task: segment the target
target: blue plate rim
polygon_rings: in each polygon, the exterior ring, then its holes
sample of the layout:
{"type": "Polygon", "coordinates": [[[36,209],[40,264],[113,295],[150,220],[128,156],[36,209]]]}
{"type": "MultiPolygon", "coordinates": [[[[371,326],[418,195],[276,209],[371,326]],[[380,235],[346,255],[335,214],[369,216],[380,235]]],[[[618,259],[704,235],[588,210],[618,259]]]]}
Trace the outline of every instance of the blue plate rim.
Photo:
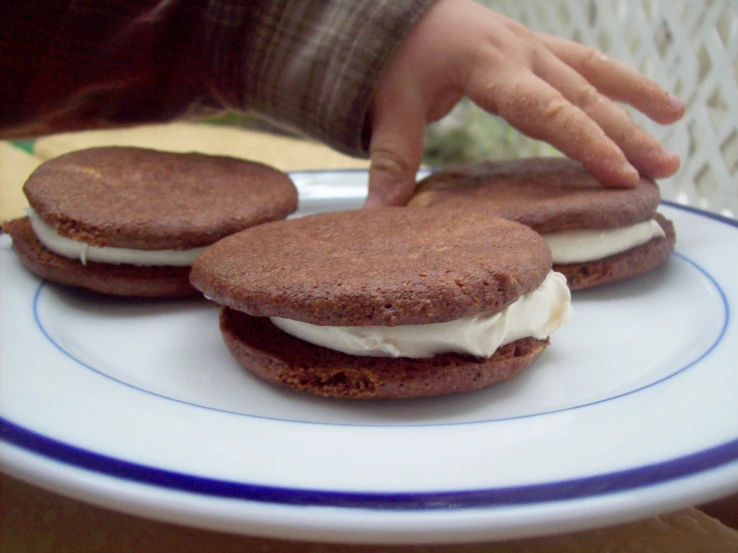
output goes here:
{"type": "Polygon", "coordinates": [[[381,492],[326,490],[271,486],[246,482],[222,480],[177,472],[126,461],[67,444],[26,429],[0,417],[0,441],[67,465],[118,479],[197,495],[281,505],[403,511],[420,511],[457,510],[475,508],[496,508],[578,500],[644,488],[699,474],[738,462],[738,438],[704,450],[669,460],[611,472],[564,480],[527,485],[445,491],[381,492]]]}

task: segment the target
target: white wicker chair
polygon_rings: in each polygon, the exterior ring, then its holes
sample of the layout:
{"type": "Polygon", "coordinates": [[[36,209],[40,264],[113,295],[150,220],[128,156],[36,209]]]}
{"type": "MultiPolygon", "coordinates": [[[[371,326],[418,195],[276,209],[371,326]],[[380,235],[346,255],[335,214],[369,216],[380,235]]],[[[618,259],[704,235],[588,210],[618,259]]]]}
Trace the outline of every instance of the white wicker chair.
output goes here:
{"type": "MultiPolygon", "coordinates": [[[[538,31],[543,31],[596,47],[632,65],[686,101],[689,108],[685,118],[674,126],[662,127],[637,114],[633,115],[641,124],[682,157],[682,168],[675,177],[660,182],[664,198],[732,216],[738,216],[738,0],[485,0],[486,5],[538,31]]],[[[523,137],[516,137],[516,155],[531,155],[545,151],[545,146],[523,137]]]]}

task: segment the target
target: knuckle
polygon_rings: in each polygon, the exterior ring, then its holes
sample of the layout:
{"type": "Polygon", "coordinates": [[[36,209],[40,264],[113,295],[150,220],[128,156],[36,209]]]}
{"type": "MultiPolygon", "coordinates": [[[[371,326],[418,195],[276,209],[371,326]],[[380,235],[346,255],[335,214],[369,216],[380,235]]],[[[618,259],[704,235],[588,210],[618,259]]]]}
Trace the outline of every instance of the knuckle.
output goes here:
{"type": "Polygon", "coordinates": [[[528,65],[534,66],[544,57],[548,50],[545,46],[536,36],[531,33],[530,36],[519,36],[519,54],[521,59],[525,60],[528,65]]]}
{"type": "Polygon", "coordinates": [[[546,47],[535,33],[526,27],[514,21],[507,21],[503,27],[502,30],[488,36],[485,42],[494,46],[494,50],[499,53],[498,63],[502,65],[516,60],[520,63],[530,64],[546,47]]]}
{"type": "Polygon", "coordinates": [[[583,65],[587,68],[591,70],[597,70],[601,67],[602,63],[607,61],[607,58],[604,53],[597,49],[592,47],[586,47],[582,57],[583,61],[583,65]]]}
{"type": "Polygon", "coordinates": [[[531,67],[538,67],[542,62],[546,60],[550,53],[543,43],[537,42],[527,44],[527,56],[530,61],[531,67]]]}
{"type": "Polygon", "coordinates": [[[601,102],[602,98],[598,90],[593,85],[586,83],[581,86],[577,92],[575,103],[585,112],[595,107],[601,102]]]}
{"type": "Polygon", "coordinates": [[[551,100],[543,107],[541,115],[544,120],[551,124],[565,124],[567,120],[572,118],[572,110],[576,109],[562,96],[558,96],[551,100]]]}
{"type": "Polygon", "coordinates": [[[572,104],[562,96],[550,100],[540,111],[542,126],[546,131],[547,135],[559,134],[563,137],[571,137],[578,134],[590,141],[598,141],[608,137],[602,127],[578,107],[572,104]]]}
{"type": "Polygon", "coordinates": [[[516,35],[522,40],[530,44],[536,43],[540,42],[539,41],[538,35],[529,28],[521,23],[513,20],[506,21],[506,25],[510,31],[511,31],[516,35]]]}
{"type": "Polygon", "coordinates": [[[641,129],[631,121],[622,131],[620,139],[623,146],[627,146],[641,152],[660,147],[658,141],[652,136],[641,129]]]}
{"type": "Polygon", "coordinates": [[[491,113],[501,115],[528,97],[525,88],[517,84],[518,76],[530,70],[518,61],[510,61],[499,67],[493,76],[486,74],[479,82],[470,87],[468,94],[473,101],[483,104],[485,110],[491,113]]]}
{"type": "Polygon", "coordinates": [[[391,175],[401,175],[410,171],[412,163],[397,151],[390,148],[380,147],[372,150],[371,155],[371,169],[373,172],[391,175]]]}

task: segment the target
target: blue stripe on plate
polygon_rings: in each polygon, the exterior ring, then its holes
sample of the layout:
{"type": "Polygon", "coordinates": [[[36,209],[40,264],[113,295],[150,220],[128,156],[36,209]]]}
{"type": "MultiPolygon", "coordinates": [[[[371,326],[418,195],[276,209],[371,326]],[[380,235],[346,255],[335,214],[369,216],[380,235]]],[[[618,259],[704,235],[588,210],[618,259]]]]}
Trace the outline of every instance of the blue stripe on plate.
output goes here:
{"type": "Polygon", "coordinates": [[[490,423],[535,417],[579,409],[607,402],[637,393],[655,386],[680,374],[704,360],[722,342],[729,324],[730,318],[729,304],[723,290],[716,280],[701,266],[681,254],[675,253],[673,255],[683,260],[701,273],[710,281],[717,291],[723,304],[723,322],[720,331],[711,345],[695,359],[660,379],[626,392],[597,400],[568,407],[511,417],[460,422],[435,423],[397,424],[390,425],[380,424],[331,423],[272,417],[217,408],[179,399],[146,389],[110,375],[102,370],[78,358],[53,339],[41,321],[38,308],[40,296],[46,285],[43,281],[36,292],[33,302],[33,314],[36,325],[47,340],[61,353],[81,366],[103,377],[126,387],[158,398],[193,407],[237,416],[302,424],[333,426],[382,427],[391,426],[395,428],[409,427],[454,426],[490,423]]]}
{"type": "Polygon", "coordinates": [[[536,504],[586,498],[646,487],[691,476],[738,460],[738,439],[693,454],[666,461],[615,472],[562,481],[532,485],[470,490],[396,493],[348,492],[278,487],[200,477],[137,464],[102,455],[57,441],[33,432],[0,418],[0,438],[6,442],[63,463],[116,478],[189,493],[283,505],[316,506],[384,510],[435,510],[442,509],[489,508],[515,505],[536,504]]]}

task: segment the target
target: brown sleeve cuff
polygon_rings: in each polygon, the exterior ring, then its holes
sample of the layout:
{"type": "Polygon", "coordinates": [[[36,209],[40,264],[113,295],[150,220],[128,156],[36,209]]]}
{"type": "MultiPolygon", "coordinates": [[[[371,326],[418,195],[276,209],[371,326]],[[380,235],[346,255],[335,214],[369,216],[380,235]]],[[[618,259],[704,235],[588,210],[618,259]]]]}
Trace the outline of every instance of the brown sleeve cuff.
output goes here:
{"type": "Polygon", "coordinates": [[[263,3],[258,11],[258,26],[250,29],[243,56],[243,105],[275,121],[296,129],[350,155],[367,156],[371,131],[370,107],[382,71],[411,28],[434,0],[342,0],[305,2],[301,0],[272,0],[263,3]]]}

